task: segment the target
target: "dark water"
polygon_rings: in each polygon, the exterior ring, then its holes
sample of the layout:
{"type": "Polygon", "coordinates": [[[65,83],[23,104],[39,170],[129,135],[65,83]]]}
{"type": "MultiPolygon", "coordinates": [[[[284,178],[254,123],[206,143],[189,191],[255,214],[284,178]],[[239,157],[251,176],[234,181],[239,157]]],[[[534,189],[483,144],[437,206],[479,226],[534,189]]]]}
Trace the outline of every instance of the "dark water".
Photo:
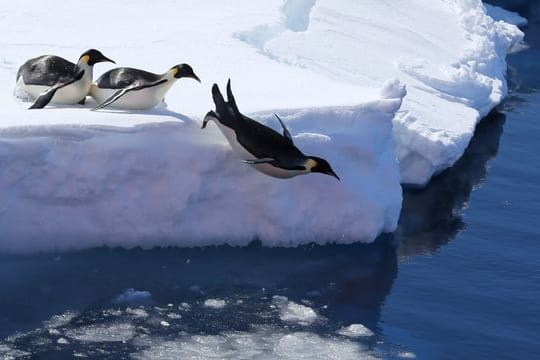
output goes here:
{"type": "Polygon", "coordinates": [[[540,355],[540,280],[539,239],[540,161],[538,156],[540,127],[540,4],[514,0],[506,3],[530,19],[526,41],[532,48],[509,57],[511,94],[504,104],[481,123],[464,157],[452,168],[435,178],[425,190],[406,190],[399,230],[392,236],[383,236],[372,245],[318,246],[289,249],[268,249],[255,244],[246,248],[214,247],[202,249],[169,249],[141,250],[99,249],[71,254],[0,256],[0,357],[60,359],[74,356],[111,359],[137,357],[201,358],[220,357],[271,358],[277,356],[296,358],[352,358],[372,355],[385,358],[454,359],[531,359],[540,355]],[[336,333],[336,329],[356,323],[373,330],[374,336],[351,338],[336,333]],[[282,303],[301,304],[299,320],[285,318],[282,303]],[[203,303],[209,298],[225,300],[224,308],[210,308],[203,303]],[[131,287],[142,292],[123,299],[117,297],[131,287]],[[319,314],[313,320],[306,308],[319,314]]]}

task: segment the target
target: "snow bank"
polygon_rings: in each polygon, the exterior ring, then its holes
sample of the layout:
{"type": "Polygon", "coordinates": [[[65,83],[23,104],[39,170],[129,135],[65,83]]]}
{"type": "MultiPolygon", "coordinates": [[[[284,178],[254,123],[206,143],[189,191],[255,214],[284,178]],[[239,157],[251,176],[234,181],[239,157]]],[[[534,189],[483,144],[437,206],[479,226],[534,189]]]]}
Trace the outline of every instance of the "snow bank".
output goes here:
{"type": "Polygon", "coordinates": [[[408,95],[393,125],[403,183],[423,185],[435,174],[451,166],[463,153],[474,132],[475,124],[503,99],[507,91],[504,75],[506,70],[505,56],[508,51],[521,40],[523,35],[519,29],[502,21],[495,21],[488,16],[480,0],[447,0],[431,1],[405,0],[397,4],[381,1],[320,0],[316,1],[296,1],[297,7],[283,6],[284,15],[280,22],[255,27],[250,31],[238,34],[239,38],[253,45],[270,58],[280,62],[308,69],[351,84],[374,86],[387,78],[397,77],[407,85],[408,95]],[[298,15],[300,10],[305,16],[300,19],[298,15]],[[298,26],[290,27],[291,21],[298,26]]]}
{"type": "Polygon", "coordinates": [[[385,99],[346,109],[324,108],[283,113],[290,123],[297,145],[308,153],[326,156],[343,181],[322,175],[308,175],[287,181],[268,177],[253,170],[233,156],[216,126],[201,130],[199,123],[179,122],[122,128],[77,125],[10,128],[3,133],[0,143],[0,188],[6,190],[1,193],[0,222],[0,249],[6,251],[29,251],[53,249],[75,249],[103,245],[128,247],[170,245],[190,246],[222,243],[245,245],[258,236],[264,244],[289,246],[313,241],[321,243],[332,241],[347,242],[372,240],[382,231],[393,231],[401,208],[401,194],[391,135],[392,112],[384,111],[399,108],[399,98],[385,99]],[[329,129],[325,123],[331,114],[334,122],[329,129]]]}
{"type": "MultiPolygon", "coordinates": [[[[25,251],[84,248],[99,245],[126,246],[245,244],[257,237],[267,245],[289,246],[304,243],[370,241],[381,233],[395,230],[401,205],[400,170],[403,182],[421,184],[459,158],[473,133],[475,123],[506,94],[504,58],[508,49],[522,38],[516,27],[490,19],[479,0],[402,1],[399,6],[381,1],[309,0],[236,1],[234,7],[218,0],[171,2],[93,1],[83,23],[61,0],[37,3],[25,0],[4,4],[0,12],[0,30],[4,35],[0,62],[0,251],[25,251]],[[93,105],[26,111],[27,105],[11,97],[17,68],[26,58],[51,52],[75,60],[83,50],[94,46],[121,65],[161,72],[180,62],[190,63],[204,84],[182,79],[166,96],[168,106],[147,112],[88,112],[93,105]],[[214,81],[223,86],[230,76],[240,109],[277,128],[272,112],[278,112],[289,126],[297,145],[306,153],[327,158],[343,182],[321,175],[300,176],[289,181],[267,178],[232,157],[226,142],[214,125],[201,132],[200,119],[211,107],[210,87],[214,81]],[[147,18],[159,13],[155,21],[147,18]]],[[[94,77],[110,67],[98,63],[94,77]]]]}

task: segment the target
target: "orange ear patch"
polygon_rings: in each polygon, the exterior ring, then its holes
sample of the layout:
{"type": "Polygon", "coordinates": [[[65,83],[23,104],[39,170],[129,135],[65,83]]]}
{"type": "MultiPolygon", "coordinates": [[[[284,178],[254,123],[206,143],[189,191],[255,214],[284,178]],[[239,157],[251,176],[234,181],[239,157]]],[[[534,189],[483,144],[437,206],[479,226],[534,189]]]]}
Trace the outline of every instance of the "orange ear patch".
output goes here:
{"type": "Polygon", "coordinates": [[[88,63],[90,59],[90,56],[89,55],[85,55],[82,57],[82,61],[86,63],[88,63]]]}

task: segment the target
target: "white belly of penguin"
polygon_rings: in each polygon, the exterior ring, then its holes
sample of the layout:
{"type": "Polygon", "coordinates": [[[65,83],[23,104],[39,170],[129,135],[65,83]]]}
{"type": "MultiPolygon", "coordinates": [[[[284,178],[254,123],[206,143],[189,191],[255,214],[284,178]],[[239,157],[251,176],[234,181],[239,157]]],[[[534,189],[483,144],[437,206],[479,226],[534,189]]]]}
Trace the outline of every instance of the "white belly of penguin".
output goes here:
{"type": "MultiPolygon", "coordinates": [[[[131,91],[127,93],[119,99],[108,106],[108,107],[120,109],[125,109],[140,110],[153,108],[162,102],[165,94],[169,87],[168,84],[164,84],[153,87],[143,89],[141,90],[131,91]]],[[[105,89],[99,88],[95,85],[92,85],[90,95],[100,104],[119,90],[117,89],[105,89]]]]}
{"type": "Polygon", "coordinates": [[[290,178],[299,175],[307,174],[310,171],[304,170],[288,170],[276,167],[269,164],[252,164],[251,166],[261,172],[273,177],[280,178],[290,178]]]}
{"type": "MultiPolygon", "coordinates": [[[[57,90],[50,103],[70,105],[71,104],[76,104],[87,97],[92,82],[84,77],[82,79],[62,88],[57,90]]],[[[49,86],[33,85],[26,85],[20,77],[17,85],[30,95],[34,99],[38,97],[42,93],[50,88],[49,86]]]]}
{"type": "MultiPolygon", "coordinates": [[[[221,131],[227,139],[235,155],[243,160],[255,160],[256,158],[250,153],[237,141],[236,134],[233,130],[227,127],[216,121],[217,124],[221,131]]],[[[306,170],[287,170],[279,168],[267,163],[263,164],[248,164],[257,170],[267,175],[278,178],[290,178],[299,175],[306,174],[310,171],[306,170]]]]}

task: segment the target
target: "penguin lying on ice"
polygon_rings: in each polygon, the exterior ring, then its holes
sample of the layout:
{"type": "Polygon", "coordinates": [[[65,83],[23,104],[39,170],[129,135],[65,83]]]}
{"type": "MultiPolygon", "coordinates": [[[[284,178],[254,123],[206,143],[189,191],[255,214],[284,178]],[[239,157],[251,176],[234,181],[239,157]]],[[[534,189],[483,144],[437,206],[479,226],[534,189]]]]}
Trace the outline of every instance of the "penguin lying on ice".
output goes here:
{"type": "Polygon", "coordinates": [[[200,80],[189,64],[180,64],[173,67],[164,74],[156,74],[142,70],[127,67],[115,68],[103,74],[92,86],[89,94],[100,104],[92,110],[98,110],[111,105],[116,108],[125,109],[147,109],[152,108],[159,104],[163,99],[165,94],[177,80],[184,77],[194,79],[200,83],[200,80]]]}
{"type": "Polygon", "coordinates": [[[283,129],[283,135],[264,125],[259,123],[240,113],[233,96],[229,79],[227,86],[227,95],[228,99],[226,103],[216,83],[211,89],[216,110],[207,113],[203,121],[202,128],[206,127],[208,121],[213,120],[218,126],[230,144],[235,154],[243,159],[245,163],[249,164],[259,171],[273,177],[282,178],[289,178],[300,175],[316,172],[339,178],[326,160],[315,156],[306,156],[295,146],[291,135],[280,118],[276,115],[283,129]]]}
{"type": "Polygon", "coordinates": [[[27,60],[19,69],[17,75],[17,86],[25,91],[36,99],[30,109],[35,109],[42,108],[51,102],[57,104],[83,104],[90,89],[92,83],[93,67],[96,63],[103,62],[110,62],[114,63],[114,61],[106,57],[98,50],[92,49],[83,53],[76,64],[58,56],[50,55],[45,55],[27,60]]]}

